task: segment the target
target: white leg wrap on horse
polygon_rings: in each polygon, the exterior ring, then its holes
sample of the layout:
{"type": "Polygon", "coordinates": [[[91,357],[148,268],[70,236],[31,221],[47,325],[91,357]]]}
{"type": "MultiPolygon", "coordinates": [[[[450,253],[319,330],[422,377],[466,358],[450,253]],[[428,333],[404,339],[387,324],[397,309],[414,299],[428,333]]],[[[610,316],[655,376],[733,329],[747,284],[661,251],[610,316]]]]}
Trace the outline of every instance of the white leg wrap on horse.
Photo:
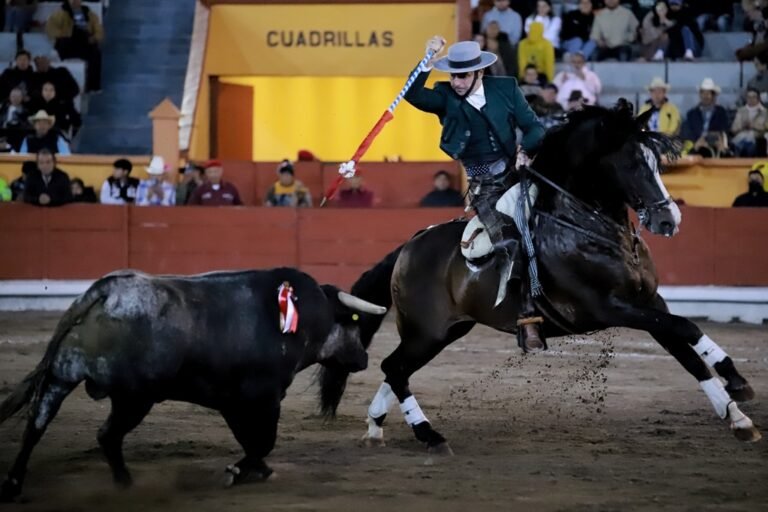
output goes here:
{"type": "Polygon", "coordinates": [[[389,383],[383,382],[374,397],[368,409],[368,416],[371,418],[379,418],[388,413],[391,408],[397,403],[397,398],[392,391],[389,383]]]}
{"type": "Polygon", "coordinates": [[[729,405],[732,401],[721,381],[717,378],[714,377],[700,382],[700,385],[710,400],[718,416],[723,419],[727,418],[729,411],[729,405]]]}
{"type": "Polygon", "coordinates": [[[407,425],[412,426],[429,420],[426,417],[417,402],[414,396],[410,396],[403,401],[400,405],[400,408],[404,415],[407,425]]]}
{"type": "Polygon", "coordinates": [[[705,362],[705,363],[711,367],[728,357],[726,353],[711,339],[707,335],[703,335],[693,347],[697,353],[705,362]]]}
{"type": "Polygon", "coordinates": [[[373,418],[369,417],[368,416],[367,421],[368,427],[367,438],[372,439],[383,440],[384,436],[384,432],[383,428],[377,425],[373,418]]]}
{"type": "Polygon", "coordinates": [[[751,429],[754,425],[750,418],[740,411],[735,401],[732,401],[728,406],[728,413],[731,420],[731,429],[751,429]]]}

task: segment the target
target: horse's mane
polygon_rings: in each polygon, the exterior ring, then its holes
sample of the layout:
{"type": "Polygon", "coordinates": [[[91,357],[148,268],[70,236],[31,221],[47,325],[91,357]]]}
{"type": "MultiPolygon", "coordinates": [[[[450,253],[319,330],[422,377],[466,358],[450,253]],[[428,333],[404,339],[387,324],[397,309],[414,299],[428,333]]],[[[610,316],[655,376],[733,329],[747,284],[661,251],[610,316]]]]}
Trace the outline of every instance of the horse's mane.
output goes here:
{"type": "Polygon", "coordinates": [[[594,162],[602,155],[619,150],[628,141],[633,141],[649,148],[660,162],[662,155],[673,161],[680,156],[680,143],[667,135],[647,130],[648,113],[635,118],[628,103],[620,101],[616,107],[586,106],[582,109],[567,114],[565,123],[552,128],[546,133],[537,157],[535,166],[537,170],[552,179],[561,183],[569,171],[574,171],[573,162],[594,162]]]}

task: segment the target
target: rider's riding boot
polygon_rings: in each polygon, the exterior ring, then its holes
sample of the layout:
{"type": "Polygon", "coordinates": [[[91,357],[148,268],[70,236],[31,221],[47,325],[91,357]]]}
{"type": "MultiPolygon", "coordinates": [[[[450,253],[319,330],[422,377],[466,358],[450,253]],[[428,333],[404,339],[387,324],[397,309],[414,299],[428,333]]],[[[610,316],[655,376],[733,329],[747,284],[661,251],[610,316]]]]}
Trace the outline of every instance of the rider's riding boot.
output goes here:
{"type": "Polygon", "coordinates": [[[533,353],[542,351],[547,349],[546,339],[540,329],[544,318],[535,314],[535,308],[526,278],[522,278],[523,283],[521,311],[523,312],[517,321],[518,331],[518,343],[525,353],[533,353]]]}
{"type": "Polygon", "coordinates": [[[505,299],[507,292],[508,284],[511,277],[514,263],[516,259],[518,247],[518,241],[511,239],[506,239],[494,244],[494,253],[497,260],[497,267],[499,271],[499,282],[497,292],[497,296],[494,305],[495,308],[505,299]]]}

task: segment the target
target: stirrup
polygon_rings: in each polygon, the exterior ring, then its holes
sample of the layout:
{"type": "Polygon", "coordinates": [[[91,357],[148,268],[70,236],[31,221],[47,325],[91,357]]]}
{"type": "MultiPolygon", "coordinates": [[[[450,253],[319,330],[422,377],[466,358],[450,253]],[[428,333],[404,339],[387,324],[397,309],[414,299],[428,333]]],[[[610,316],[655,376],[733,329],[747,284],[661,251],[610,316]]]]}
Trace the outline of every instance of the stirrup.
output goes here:
{"type": "Polygon", "coordinates": [[[518,328],[517,335],[518,346],[526,353],[532,352],[528,345],[529,338],[528,340],[526,329],[530,326],[537,325],[536,332],[536,337],[541,343],[541,348],[532,351],[537,352],[547,350],[548,348],[545,338],[540,327],[544,320],[542,316],[534,316],[532,317],[523,317],[518,319],[517,324],[518,328]]]}

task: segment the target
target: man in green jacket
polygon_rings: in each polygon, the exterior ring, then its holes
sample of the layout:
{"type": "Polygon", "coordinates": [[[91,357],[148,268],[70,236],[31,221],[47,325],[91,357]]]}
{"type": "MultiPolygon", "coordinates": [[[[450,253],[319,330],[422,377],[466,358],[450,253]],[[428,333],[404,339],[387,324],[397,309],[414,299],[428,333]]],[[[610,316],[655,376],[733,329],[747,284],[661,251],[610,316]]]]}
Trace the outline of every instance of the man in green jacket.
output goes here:
{"type": "MultiPolygon", "coordinates": [[[[528,104],[515,79],[511,77],[484,76],[483,70],[495,62],[497,55],[482,51],[478,43],[471,41],[460,42],[450,46],[446,57],[437,58],[445,44],[445,39],[438,35],[427,41],[427,51],[433,51],[435,56],[419,75],[404,98],[418,109],[437,115],[443,127],[440,142],[440,148],[453,159],[461,161],[469,179],[470,203],[479,216],[493,244],[501,275],[496,305],[503,301],[518,245],[518,240],[505,240],[502,231],[506,219],[496,209],[496,201],[516,181],[515,166],[528,165],[530,161],[528,155],[536,152],[546,130],[528,104]],[[426,88],[425,84],[432,66],[437,70],[450,73],[450,81],[436,83],[434,89],[426,88]],[[519,151],[517,145],[516,128],[520,128],[523,134],[519,151]]],[[[528,351],[542,350],[545,346],[540,335],[527,279],[523,278],[523,306],[519,321],[524,349],[528,351]]]]}

